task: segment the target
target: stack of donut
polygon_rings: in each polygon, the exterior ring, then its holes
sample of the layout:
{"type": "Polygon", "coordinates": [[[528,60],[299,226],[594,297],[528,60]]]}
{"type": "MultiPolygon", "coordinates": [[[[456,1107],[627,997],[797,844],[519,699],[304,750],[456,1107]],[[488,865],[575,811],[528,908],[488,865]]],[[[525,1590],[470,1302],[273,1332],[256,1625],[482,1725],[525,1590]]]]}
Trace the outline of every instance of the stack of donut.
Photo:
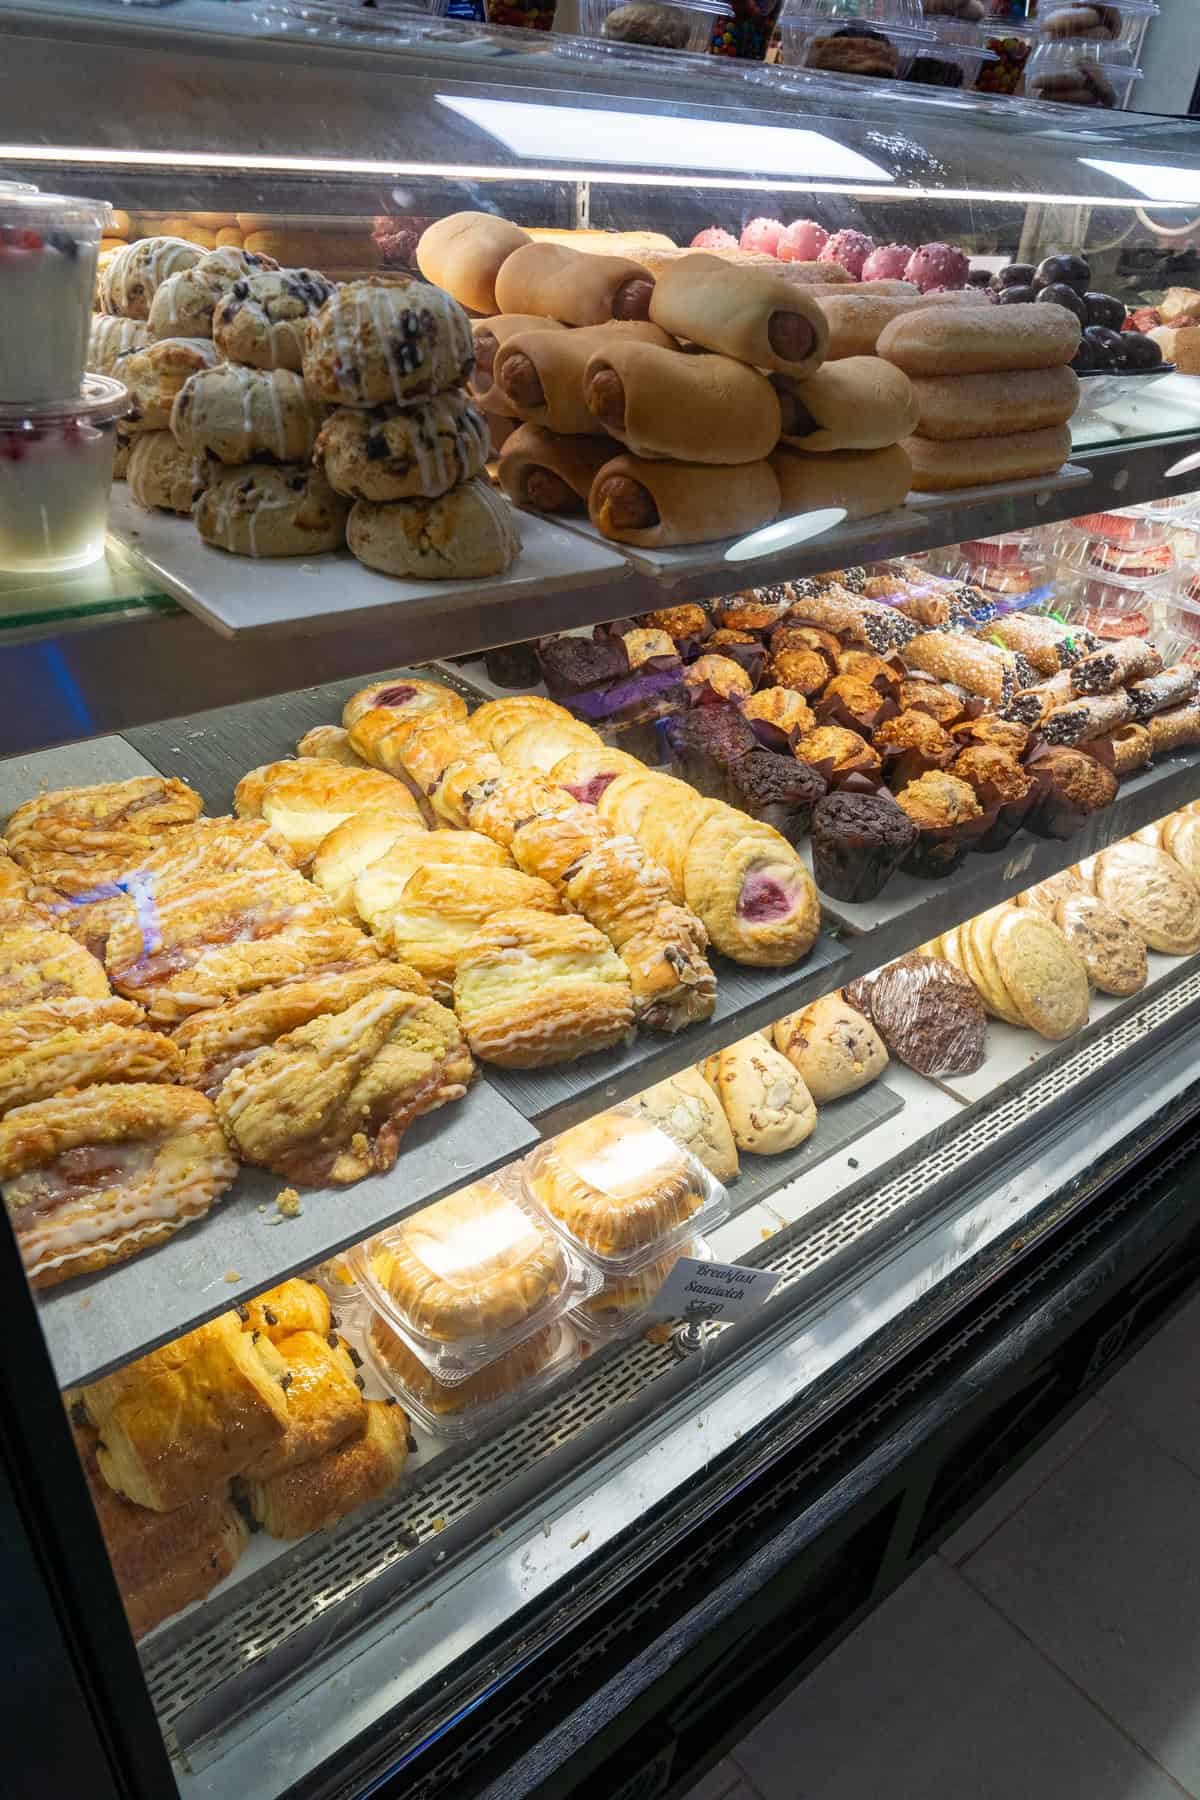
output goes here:
{"type": "Polygon", "coordinates": [[[820,306],[800,283],[708,254],[647,251],[640,260],[531,238],[517,226],[487,214],[459,213],[425,232],[416,250],[420,271],[476,313],[474,393],[489,419],[501,485],[516,504],[554,513],[585,512],[609,539],[649,548],[707,542],[756,530],[784,512],[841,504],[855,518],[902,502],[910,481],[907,460],[894,447],[915,422],[905,379],[876,361],[822,378],[829,329],[820,306]]]}

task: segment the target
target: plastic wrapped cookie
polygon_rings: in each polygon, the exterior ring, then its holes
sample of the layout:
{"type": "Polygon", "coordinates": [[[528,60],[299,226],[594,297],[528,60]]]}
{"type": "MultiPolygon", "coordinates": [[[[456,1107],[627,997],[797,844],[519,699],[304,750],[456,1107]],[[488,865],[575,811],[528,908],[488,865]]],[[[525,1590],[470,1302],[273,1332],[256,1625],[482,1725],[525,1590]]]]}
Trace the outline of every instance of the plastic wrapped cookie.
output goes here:
{"type": "Polygon", "coordinates": [[[377,277],[341,285],[306,327],[303,369],[312,391],[331,403],[355,406],[419,405],[436,393],[463,383],[474,368],[474,342],[467,313],[444,291],[416,281],[377,277]]]}
{"type": "Polygon", "coordinates": [[[340,407],[326,422],[317,441],[315,459],[335,490],[351,498],[379,502],[437,496],[483,472],[489,452],[487,422],[462,391],[447,391],[420,408],[369,410],[340,407]]]}
{"type": "Polygon", "coordinates": [[[316,470],[296,464],[250,464],[225,469],[210,464],[210,480],[194,508],[197,527],[204,541],[235,554],[253,557],[305,556],[342,547],[345,541],[348,506],[316,470]]]}
{"type": "Polygon", "coordinates": [[[267,455],[281,462],[308,462],[323,418],[323,410],[312,398],[300,376],[288,370],[260,370],[227,363],[204,370],[202,376],[185,384],[174,405],[169,423],[179,445],[196,457],[211,456],[230,467],[267,455]]]}
{"type": "Polygon", "coordinates": [[[213,316],[213,337],[223,355],[236,362],[262,369],[301,370],[305,329],[308,319],[316,315],[334,292],[334,284],[313,269],[277,269],[247,276],[234,282],[220,299],[213,316]]]}
{"type": "Polygon", "coordinates": [[[498,575],[512,566],[521,550],[520,536],[508,501],[478,477],[433,500],[403,500],[381,505],[363,500],[356,501],[350,513],[347,540],[354,555],[366,565],[387,574],[432,579],[462,579],[498,575]]]}

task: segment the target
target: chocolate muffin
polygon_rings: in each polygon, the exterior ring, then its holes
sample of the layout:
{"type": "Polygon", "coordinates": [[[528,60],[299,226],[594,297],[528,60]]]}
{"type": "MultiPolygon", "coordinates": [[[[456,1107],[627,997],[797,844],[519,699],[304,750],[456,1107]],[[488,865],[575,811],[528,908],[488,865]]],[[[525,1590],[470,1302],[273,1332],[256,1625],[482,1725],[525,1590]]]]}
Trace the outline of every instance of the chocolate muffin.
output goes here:
{"type": "Polygon", "coordinates": [[[526,689],[535,685],[540,678],[536,644],[526,642],[492,648],[484,653],[485,669],[489,679],[498,686],[513,689],[526,689]]]}
{"type": "Polygon", "coordinates": [[[1116,795],[1119,782],[1114,772],[1084,751],[1063,747],[1046,749],[1029,766],[1038,783],[1038,793],[1025,821],[1028,828],[1041,836],[1066,840],[1081,830],[1091,814],[1111,804],[1116,795]]]}
{"type": "Polygon", "coordinates": [[[809,699],[820,692],[831,677],[829,662],[824,654],[809,648],[796,648],[773,652],[765,676],[766,683],[790,688],[809,699]]]}
{"type": "Polygon", "coordinates": [[[918,828],[918,838],[903,865],[907,872],[924,879],[937,879],[953,871],[965,858],[969,847],[962,828],[982,816],[982,810],[972,788],[965,781],[936,769],[909,783],[897,796],[897,803],[918,828]]]}
{"type": "Polygon", "coordinates": [[[616,637],[590,639],[571,636],[557,636],[539,641],[537,653],[543,679],[550,695],[561,700],[627,676],[630,671],[629,659],[623,641],[616,637]]]}
{"type": "Polygon", "coordinates": [[[729,769],[730,802],[752,818],[765,822],[795,845],[808,831],[814,806],[826,794],[826,782],[815,770],[791,756],[764,749],[754,749],[734,762],[729,769]]]}
{"type": "Polygon", "coordinates": [[[962,716],[965,704],[964,697],[953,689],[940,683],[922,680],[913,676],[905,676],[899,683],[897,701],[902,710],[917,709],[927,713],[943,726],[948,728],[962,716]]]}
{"type": "Polygon", "coordinates": [[[820,800],[813,809],[811,828],[814,874],[818,888],[837,900],[861,903],[875,898],[916,844],[918,830],[890,796],[834,793],[820,800]]]}
{"type": "Polygon", "coordinates": [[[986,1016],[982,1002],[968,978],[951,964],[913,951],[871,976],[863,977],[845,988],[845,999],[869,1017],[893,1055],[923,1075],[972,1073],[983,1064],[986,1044],[986,1016]]]}
{"type": "Polygon", "coordinates": [[[861,774],[877,779],[881,771],[881,759],[869,743],[855,731],[839,726],[821,726],[797,739],[794,752],[798,759],[816,767],[823,774],[828,774],[835,784],[839,778],[852,774],[861,774]]]}
{"type": "Polygon", "coordinates": [[[735,706],[727,704],[712,704],[693,707],[667,720],[665,730],[671,770],[705,796],[737,804],[730,783],[730,771],[739,760],[760,748],[752,727],[735,706]]]}

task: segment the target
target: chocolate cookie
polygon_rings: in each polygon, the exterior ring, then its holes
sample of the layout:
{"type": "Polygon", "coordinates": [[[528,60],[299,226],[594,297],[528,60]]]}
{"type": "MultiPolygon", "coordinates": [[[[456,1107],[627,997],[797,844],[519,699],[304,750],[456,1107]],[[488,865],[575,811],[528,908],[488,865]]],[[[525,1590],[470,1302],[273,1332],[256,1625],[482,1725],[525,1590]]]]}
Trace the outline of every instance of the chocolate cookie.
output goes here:
{"type": "Polygon", "coordinates": [[[986,1016],[982,1001],[967,978],[951,964],[913,951],[872,976],[862,978],[845,989],[845,999],[866,1013],[881,1034],[890,1052],[917,1072],[927,1075],[974,1072],[983,1064],[986,1040],[986,1016]]]}

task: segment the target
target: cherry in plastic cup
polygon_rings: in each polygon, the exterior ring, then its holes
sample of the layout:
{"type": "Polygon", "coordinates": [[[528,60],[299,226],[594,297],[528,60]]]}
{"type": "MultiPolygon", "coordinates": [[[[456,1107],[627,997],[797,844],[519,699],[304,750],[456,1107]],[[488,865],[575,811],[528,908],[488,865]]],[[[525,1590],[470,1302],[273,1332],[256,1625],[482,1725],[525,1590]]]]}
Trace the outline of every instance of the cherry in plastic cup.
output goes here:
{"type": "Polygon", "coordinates": [[[103,556],[118,420],[129,410],[129,392],[121,383],[106,377],[88,374],[74,399],[34,406],[0,403],[0,572],[49,574],[84,567],[103,556]]]}

